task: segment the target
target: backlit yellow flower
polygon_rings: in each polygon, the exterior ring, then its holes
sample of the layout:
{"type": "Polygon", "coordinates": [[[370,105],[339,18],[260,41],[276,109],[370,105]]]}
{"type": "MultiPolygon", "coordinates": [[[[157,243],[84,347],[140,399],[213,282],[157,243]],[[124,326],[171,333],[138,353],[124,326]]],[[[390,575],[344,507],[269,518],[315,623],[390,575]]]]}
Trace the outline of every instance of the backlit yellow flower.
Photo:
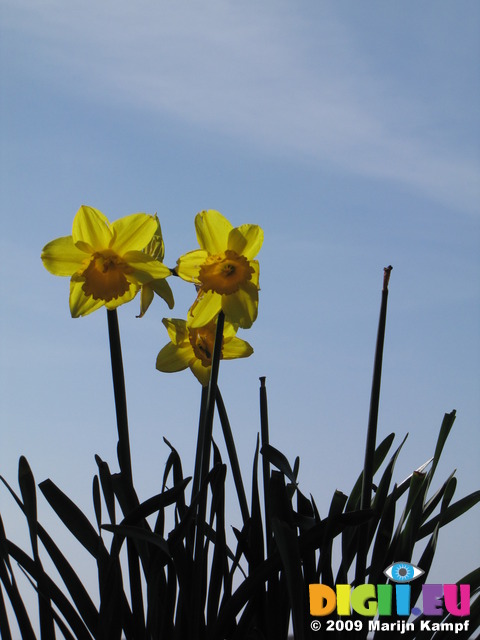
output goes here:
{"type": "Polygon", "coordinates": [[[74,219],[71,236],[60,237],[44,246],[41,257],[44,265],[53,275],[70,276],[70,309],[72,317],[79,317],[90,313],[104,305],[110,310],[133,299],[141,286],[166,277],[171,273],[167,267],[143,251],[157,232],[157,218],[143,213],[128,215],[112,223],[99,211],[91,207],[81,206],[74,219]]]}
{"type": "Polygon", "coordinates": [[[195,221],[197,238],[201,249],[190,252],[179,258],[175,272],[183,279],[196,284],[198,288],[198,298],[189,313],[188,323],[193,327],[199,327],[208,324],[222,309],[227,320],[243,328],[249,328],[256,318],[258,307],[259,275],[259,264],[254,258],[263,244],[263,231],[258,225],[246,224],[236,228],[218,211],[208,210],[197,214],[195,221]]]}
{"type": "MultiPolygon", "coordinates": [[[[164,318],[163,323],[167,329],[171,341],[159,352],[156,363],[156,368],[163,372],[174,372],[183,370],[189,367],[203,386],[207,386],[209,381],[215,340],[216,326],[216,319],[205,326],[196,328],[189,326],[185,320],[164,318]]],[[[253,353],[252,347],[246,342],[236,337],[236,330],[232,324],[225,322],[224,328],[221,359],[231,359],[247,357],[253,353]]]]}
{"type": "MultiPolygon", "coordinates": [[[[171,310],[174,305],[173,293],[166,279],[164,277],[160,279],[155,279],[141,286],[140,301],[140,314],[136,317],[141,317],[145,314],[153,299],[155,293],[165,300],[171,310]]],[[[155,216],[157,227],[156,231],[152,239],[143,251],[145,253],[161,263],[163,262],[165,251],[162,233],[160,223],[157,216],[155,216]]]]}

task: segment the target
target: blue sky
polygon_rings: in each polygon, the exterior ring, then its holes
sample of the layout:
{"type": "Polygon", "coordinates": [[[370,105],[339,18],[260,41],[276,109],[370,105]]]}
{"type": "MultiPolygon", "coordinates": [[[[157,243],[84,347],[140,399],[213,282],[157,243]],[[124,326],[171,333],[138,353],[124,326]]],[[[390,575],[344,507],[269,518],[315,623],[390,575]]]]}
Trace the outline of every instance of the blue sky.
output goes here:
{"type": "MultiPolygon", "coordinates": [[[[480,90],[480,5],[469,0],[387,3],[379,1],[229,2],[124,2],[2,0],[0,5],[1,147],[2,281],[0,404],[2,428],[1,473],[14,483],[19,455],[26,454],[38,481],[50,477],[94,516],[89,495],[97,452],[115,468],[115,428],[105,312],[72,321],[68,309],[68,280],[51,277],[38,259],[46,241],[70,233],[73,216],[81,204],[94,205],[112,219],[138,211],[159,212],[166,246],[165,262],[172,267],[180,254],[195,248],[194,215],[202,209],[217,208],[236,225],[251,221],[264,227],[259,319],[243,336],[256,349],[251,359],[222,364],[220,381],[248,487],[258,429],[258,376],[267,376],[272,443],[293,459],[301,457],[300,485],[325,514],[335,488],[349,492],[362,465],[383,267],[393,264],[378,435],[411,433],[398,462],[398,482],[431,456],[443,413],[457,409],[457,420],[438,472],[437,485],[456,467],[459,498],[479,487],[480,327],[480,142],[478,114],[480,90]]],[[[143,499],[158,489],[168,451],[161,437],[166,436],[180,451],[187,474],[193,467],[200,386],[189,371],[172,376],[155,371],[155,356],[167,341],[162,316],[184,317],[194,295],[187,284],[175,281],[173,313],[158,298],[143,320],[136,319],[138,300],[120,309],[135,477],[143,499]]],[[[429,581],[453,582],[478,563],[478,509],[441,533],[437,560],[429,581]]],[[[27,540],[6,493],[0,499],[16,535],[27,540]]],[[[43,522],[58,526],[42,503],[43,522]]]]}

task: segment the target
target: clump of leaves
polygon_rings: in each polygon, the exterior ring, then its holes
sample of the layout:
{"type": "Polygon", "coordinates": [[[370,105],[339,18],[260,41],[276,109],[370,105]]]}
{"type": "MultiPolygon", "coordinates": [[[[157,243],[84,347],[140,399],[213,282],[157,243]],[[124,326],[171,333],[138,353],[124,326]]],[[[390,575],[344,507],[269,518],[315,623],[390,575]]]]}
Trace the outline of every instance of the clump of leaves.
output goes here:
{"type": "MultiPolygon", "coordinates": [[[[418,467],[400,484],[393,483],[395,464],[405,440],[391,453],[394,433],[376,445],[376,433],[388,286],[387,276],[383,289],[364,466],[349,496],[336,490],[326,511],[322,516],[313,498],[302,492],[298,484],[299,458],[291,465],[287,457],[270,443],[265,378],[260,379],[260,431],[253,460],[251,497],[247,499],[230,423],[217,382],[223,319],[219,314],[210,383],[203,389],[194,476],[184,476],[180,455],[166,439],[170,452],[166,463],[162,485],[154,496],[140,503],[133,483],[120,344],[116,311],[107,310],[119,436],[117,451],[120,471],[112,474],[107,462],[96,456],[98,471],[93,480],[94,524],[49,478],[38,485],[42,494],[68,530],[89,553],[98,571],[99,605],[95,603],[76,571],[38,519],[36,482],[24,456],[19,461],[19,494],[1,478],[24,514],[30,535],[31,553],[27,553],[8,537],[0,518],[0,632],[5,640],[14,637],[4,595],[23,639],[55,639],[57,630],[68,640],[164,639],[173,640],[286,640],[292,627],[295,639],[320,638],[325,631],[312,632],[307,585],[317,583],[383,584],[386,580],[382,571],[396,560],[410,562],[420,541],[427,542],[417,563],[428,577],[440,529],[465,513],[480,501],[479,491],[453,502],[457,482],[453,473],[431,494],[433,477],[456,416],[454,411],[445,415],[432,458],[418,467]],[[240,507],[241,523],[231,533],[225,518],[226,477],[231,471],[240,507]],[[38,596],[39,637],[17,583],[17,571],[24,572],[38,596]],[[223,460],[212,436],[215,410],[218,414],[228,454],[228,466],[223,460]],[[42,561],[45,552],[60,576],[55,579],[45,571],[42,561]],[[332,549],[337,538],[342,550],[340,565],[335,567],[332,549]]],[[[480,626],[480,568],[459,580],[471,586],[470,632],[480,626]]],[[[430,638],[435,632],[418,631],[419,617],[414,631],[404,634],[406,638],[430,638]]],[[[412,583],[412,603],[418,599],[422,585],[412,583]]]]}

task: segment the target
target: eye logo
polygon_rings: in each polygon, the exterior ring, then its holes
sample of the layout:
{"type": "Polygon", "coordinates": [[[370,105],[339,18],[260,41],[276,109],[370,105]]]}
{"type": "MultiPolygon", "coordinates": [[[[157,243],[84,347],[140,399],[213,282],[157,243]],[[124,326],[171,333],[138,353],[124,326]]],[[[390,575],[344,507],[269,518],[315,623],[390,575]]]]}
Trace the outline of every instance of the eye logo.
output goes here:
{"type": "Polygon", "coordinates": [[[416,566],[407,562],[395,562],[386,569],[385,569],[384,573],[386,577],[398,583],[407,583],[419,577],[424,574],[423,570],[416,566]]]}

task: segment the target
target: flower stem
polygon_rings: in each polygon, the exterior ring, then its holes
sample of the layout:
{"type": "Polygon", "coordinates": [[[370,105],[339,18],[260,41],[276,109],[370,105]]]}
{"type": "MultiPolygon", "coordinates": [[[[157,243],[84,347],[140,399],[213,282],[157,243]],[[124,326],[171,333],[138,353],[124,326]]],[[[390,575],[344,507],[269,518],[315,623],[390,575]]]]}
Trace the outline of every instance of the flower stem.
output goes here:
{"type": "MultiPolygon", "coordinates": [[[[388,295],[388,286],[392,265],[384,268],[384,276],[375,354],[368,425],[366,443],[360,509],[367,509],[371,507],[371,496],[373,480],[374,458],[376,446],[376,441],[381,380],[386,320],[388,295]]],[[[362,582],[365,576],[368,547],[368,542],[367,538],[369,526],[367,522],[361,527],[356,569],[356,584],[362,582]]]]}
{"type": "Polygon", "coordinates": [[[132,484],[132,473],[126,399],[124,373],[122,355],[118,321],[117,310],[113,310],[107,309],[108,331],[109,335],[111,362],[118,435],[117,456],[122,475],[132,484]]]}
{"type": "Polygon", "coordinates": [[[218,316],[209,384],[206,395],[205,410],[201,412],[201,421],[199,429],[199,441],[197,445],[197,453],[196,468],[198,463],[199,486],[203,493],[199,501],[197,515],[194,556],[192,594],[192,623],[190,636],[191,640],[198,638],[202,622],[205,603],[205,598],[207,575],[206,550],[205,543],[205,522],[207,507],[208,488],[205,484],[210,464],[210,457],[214,412],[216,402],[218,373],[222,350],[224,322],[225,318],[224,314],[221,310],[218,316]],[[197,458],[200,452],[200,459],[197,458]]]}
{"type": "Polygon", "coordinates": [[[212,436],[214,412],[216,400],[218,374],[223,342],[223,333],[225,317],[223,311],[220,311],[218,316],[210,377],[207,394],[205,416],[205,437],[203,445],[203,450],[201,474],[202,482],[208,474],[210,460],[211,442],[212,436]]]}
{"type": "MultiPolygon", "coordinates": [[[[120,481],[115,492],[125,516],[138,505],[138,499],[133,484],[126,397],[124,373],[117,310],[107,310],[107,315],[114,393],[118,435],[117,454],[120,470],[120,481]]],[[[137,625],[137,629],[142,626],[144,605],[141,588],[141,581],[138,551],[134,543],[128,539],[127,544],[127,550],[130,588],[135,621],[137,625]]]]}
{"type": "Polygon", "coordinates": [[[201,403],[200,410],[197,445],[193,480],[192,485],[192,493],[191,498],[192,502],[199,490],[202,464],[203,446],[205,435],[205,414],[207,397],[208,387],[202,386],[201,403]]]}
{"type": "MultiPolygon", "coordinates": [[[[270,463],[266,457],[262,455],[262,468],[263,476],[264,498],[265,520],[265,530],[267,555],[272,548],[272,541],[273,541],[269,515],[270,513],[268,495],[269,495],[270,469],[270,463]]],[[[261,446],[266,448],[269,444],[268,407],[267,402],[266,377],[262,376],[260,379],[260,412],[261,434],[261,446]]]]}
{"type": "Polygon", "coordinates": [[[373,475],[373,468],[377,429],[380,392],[383,355],[388,297],[388,285],[392,266],[384,268],[384,277],[380,312],[375,355],[368,425],[365,455],[364,469],[362,489],[361,508],[365,509],[370,507],[373,475]]]}

